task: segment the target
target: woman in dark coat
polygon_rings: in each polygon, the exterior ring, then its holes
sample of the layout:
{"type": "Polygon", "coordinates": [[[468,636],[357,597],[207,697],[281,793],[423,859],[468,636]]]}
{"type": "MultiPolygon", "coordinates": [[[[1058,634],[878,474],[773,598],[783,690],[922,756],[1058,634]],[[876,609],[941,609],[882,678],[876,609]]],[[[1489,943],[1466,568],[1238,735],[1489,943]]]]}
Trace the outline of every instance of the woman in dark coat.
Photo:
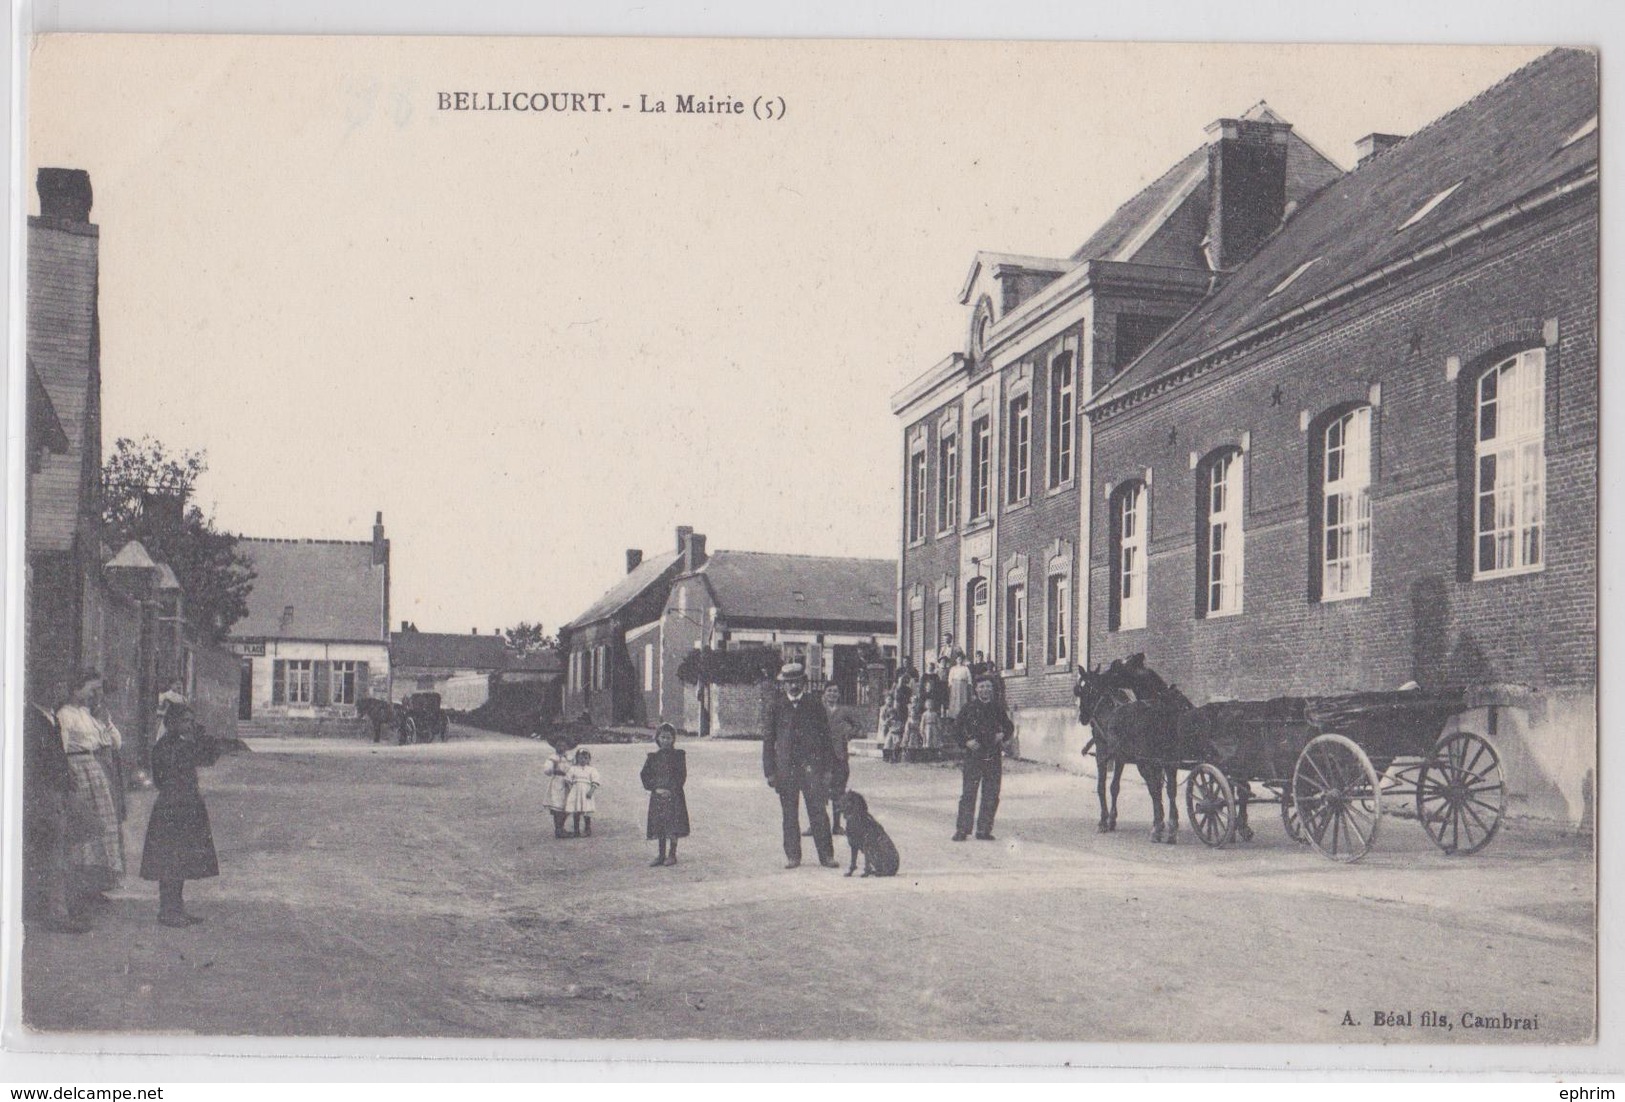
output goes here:
{"type": "Polygon", "coordinates": [[[196,770],[200,766],[212,765],[218,759],[218,743],[201,731],[188,705],[171,705],[165,718],[165,732],[151,748],[152,775],[158,794],[149,819],[140,870],[141,879],[158,881],[160,889],[159,923],[179,928],[204,921],[185,912],[181,896],[185,880],[218,876],[218,865],[207,813],[198,785],[196,770]]]}
{"type": "Polygon", "coordinates": [[[664,722],[656,730],[657,749],[648,755],[641,772],[642,785],[650,792],[646,837],[659,840],[659,854],[650,867],[677,864],[677,840],[691,833],[684,789],[686,778],[686,757],[684,752],[675,748],[676,728],[664,722]]]}

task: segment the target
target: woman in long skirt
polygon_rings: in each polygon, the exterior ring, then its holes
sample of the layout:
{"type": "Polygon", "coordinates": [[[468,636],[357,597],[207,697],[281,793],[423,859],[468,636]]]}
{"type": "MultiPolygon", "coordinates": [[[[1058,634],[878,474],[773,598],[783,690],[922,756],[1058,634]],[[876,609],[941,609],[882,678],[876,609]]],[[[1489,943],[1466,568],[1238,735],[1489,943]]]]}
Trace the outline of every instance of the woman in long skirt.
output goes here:
{"type": "Polygon", "coordinates": [[[185,881],[217,876],[219,869],[207,812],[197,782],[197,767],[214,764],[218,757],[218,743],[201,732],[188,705],[172,703],[166,717],[165,731],[152,748],[152,773],[158,794],[150,816],[140,865],[141,878],[159,882],[160,898],[158,921],[168,927],[185,927],[203,921],[185,911],[182,895],[185,881]]]}
{"type": "Polygon", "coordinates": [[[70,848],[70,888],[78,904],[106,901],[105,892],[119,886],[125,870],[121,793],[116,791],[109,770],[122,743],[122,736],[106,712],[99,672],[87,669],[72,684],[69,702],[60,708],[57,715],[67,759],[75,781],[72,797],[90,806],[102,826],[97,836],[70,848]]]}

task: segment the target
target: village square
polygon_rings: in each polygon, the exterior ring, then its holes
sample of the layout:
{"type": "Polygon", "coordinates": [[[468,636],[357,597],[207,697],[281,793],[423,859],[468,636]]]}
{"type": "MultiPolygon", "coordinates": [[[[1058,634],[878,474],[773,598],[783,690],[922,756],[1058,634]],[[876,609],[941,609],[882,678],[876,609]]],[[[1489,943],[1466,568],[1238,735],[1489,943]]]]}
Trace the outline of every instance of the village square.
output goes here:
{"type": "MultiPolygon", "coordinates": [[[[876,473],[744,447],[761,424],[653,431],[603,422],[573,429],[584,445],[523,456],[609,500],[648,498],[647,517],[575,569],[572,613],[546,625],[516,600],[503,623],[431,622],[399,577],[435,527],[381,508],[355,471],[326,469],[309,481],[347,501],[348,529],[227,531],[198,500],[208,458],[150,432],[111,437],[103,394],[124,362],[99,313],[109,289],[98,251],[124,228],[101,217],[88,169],[40,164],[28,234],[27,700],[11,729],[25,742],[22,1015],[40,1033],[885,1041],[1582,1042],[1594,1035],[1596,998],[1598,255],[1597,58],[1552,50],[1516,66],[1411,134],[1370,132],[1334,157],[1268,102],[1186,122],[1187,148],[1056,257],[983,250],[937,283],[956,286],[961,345],[930,349],[901,384],[797,395],[784,418],[836,423],[860,402],[889,410],[894,468],[876,473]],[[599,484],[625,441],[652,437],[722,468],[754,466],[764,489],[689,519],[648,480],[599,484]],[[829,484],[889,497],[891,555],[747,544],[723,523],[776,510],[842,531],[829,484]]],[[[442,422],[317,408],[348,433],[379,424],[451,529],[498,510],[521,538],[564,541],[597,507],[541,515],[472,458],[486,429],[455,437],[456,383],[434,397],[442,422]]],[[[443,559],[441,583],[503,588],[473,539],[443,559]]]]}

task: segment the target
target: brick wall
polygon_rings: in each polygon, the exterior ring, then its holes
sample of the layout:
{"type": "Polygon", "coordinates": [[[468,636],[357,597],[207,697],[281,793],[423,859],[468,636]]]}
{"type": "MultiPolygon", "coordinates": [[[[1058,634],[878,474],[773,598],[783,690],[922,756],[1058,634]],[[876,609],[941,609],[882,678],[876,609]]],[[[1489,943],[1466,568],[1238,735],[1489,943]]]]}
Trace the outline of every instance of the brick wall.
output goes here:
{"type": "Polygon", "coordinates": [[[1195,700],[1394,687],[1411,678],[1424,683],[1505,681],[1555,687],[1594,687],[1596,650],[1597,227],[1595,202],[1455,258],[1450,263],[1170,393],[1095,424],[1095,492],[1152,469],[1148,625],[1140,631],[1106,631],[1107,526],[1096,525],[1091,558],[1096,600],[1089,623],[1096,661],[1140,651],[1195,700]],[[1458,420],[1463,381],[1447,379],[1446,357],[1458,357],[1463,380],[1518,342],[1543,343],[1547,319],[1557,319],[1558,341],[1548,350],[1546,426],[1546,555],[1542,572],[1491,581],[1462,580],[1458,567],[1458,420]],[[1342,402],[1367,400],[1375,383],[1382,388],[1373,418],[1373,577],[1371,597],[1339,602],[1310,600],[1309,434],[1300,430],[1300,411],[1313,416],[1342,402]],[[1188,456],[1242,440],[1247,438],[1245,611],[1234,618],[1195,618],[1195,488],[1188,456]]]}

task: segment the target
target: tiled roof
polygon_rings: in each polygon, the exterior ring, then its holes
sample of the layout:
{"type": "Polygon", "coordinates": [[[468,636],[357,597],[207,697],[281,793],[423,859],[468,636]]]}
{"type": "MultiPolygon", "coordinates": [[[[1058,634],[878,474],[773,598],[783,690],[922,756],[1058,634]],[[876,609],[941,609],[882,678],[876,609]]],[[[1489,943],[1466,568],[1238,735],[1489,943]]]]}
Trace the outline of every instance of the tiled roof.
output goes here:
{"type": "MultiPolygon", "coordinates": [[[[1207,175],[1208,147],[1202,144],[1117,209],[1072,256],[1073,260],[1107,259],[1205,267],[1199,244],[1206,231],[1209,194],[1207,175]],[[1126,256],[1117,254],[1132,242],[1138,243],[1126,256]],[[1144,255],[1154,242],[1151,258],[1144,255]],[[1158,237],[1175,237],[1178,241],[1162,240],[1158,237]],[[1163,225],[1153,225],[1161,217],[1163,225]]],[[[1342,169],[1294,131],[1287,140],[1287,201],[1302,203],[1343,173],[1342,169]]],[[[1284,122],[1266,103],[1259,102],[1239,117],[1249,120],[1284,122]]]]}
{"type": "Polygon", "coordinates": [[[393,634],[390,641],[390,663],[392,668],[419,667],[454,669],[493,670],[508,668],[515,656],[501,636],[410,631],[393,634]]]}
{"type": "Polygon", "coordinates": [[[1555,49],[1332,184],[1304,206],[1210,298],[1159,339],[1092,401],[1095,408],[1173,372],[1226,342],[1244,336],[1314,300],[1402,260],[1426,246],[1471,227],[1532,194],[1593,172],[1599,155],[1595,131],[1567,144],[1598,113],[1597,58],[1587,51],[1555,49]],[[1423,216],[1406,225],[1428,203],[1452,187],[1451,193],[1423,216]],[[1301,268],[1301,273],[1283,288],[1283,280],[1301,268]]]}
{"type": "Polygon", "coordinates": [[[826,557],[719,550],[696,572],[706,577],[722,617],[734,623],[798,622],[823,621],[834,623],[873,625],[877,632],[895,632],[896,560],[826,557]]]}
{"type": "Polygon", "coordinates": [[[373,548],[371,542],[242,538],[237,545],[250,557],[256,576],[248,599],[249,615],[232,627],[231,636],[239,638],[291,638],[309,640],[386,641],[384,566],[373,564],[373,548]]]}
{"type": "Polygon", "coordinates": [[[565,627],[580,627],[612,617],[660,579],[667,569],[675,565],[680,556],[678,552],[672,551],[645,559],[638,567],[625,575],[585,611],[570,621],[565,627]]]}

